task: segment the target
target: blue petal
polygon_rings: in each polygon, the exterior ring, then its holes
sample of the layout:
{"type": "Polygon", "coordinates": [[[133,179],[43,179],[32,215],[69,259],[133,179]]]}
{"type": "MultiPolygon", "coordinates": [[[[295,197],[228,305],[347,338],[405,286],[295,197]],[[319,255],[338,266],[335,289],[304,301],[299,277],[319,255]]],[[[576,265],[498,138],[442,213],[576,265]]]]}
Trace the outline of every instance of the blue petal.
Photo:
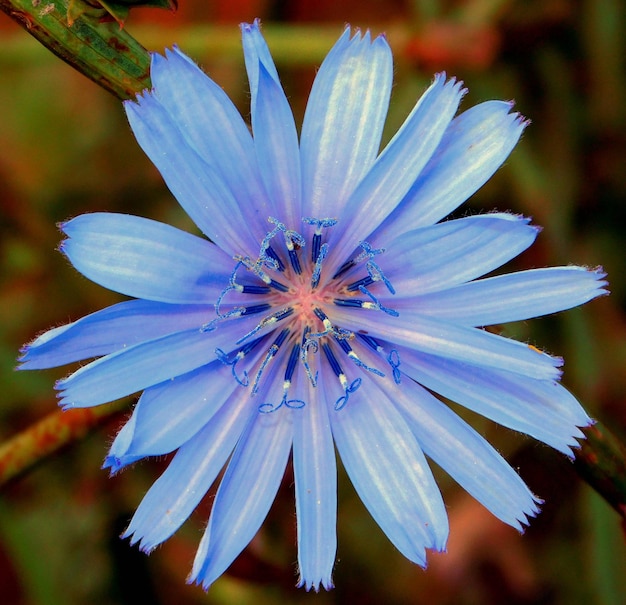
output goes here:
{"type": "Polygon", "coordinates": [[[539,230],[529,224],[529,219],[502,213],[495,213],[452,220],[409,232],[393,243],[389,242],[387,250],[379,262],[386,276],[394,286],[397,297],[411,297],[452,287],[481,276],[499,267],[518,255],[533,243],[539,230]]]}
{"type": "Polygon", "coordinates": [[[487,368],[500,369],[509,369],[517,373],[531,378],[552,380],[561,376],[557,366],[562,365],[562,359],[553,357],[517,341],[499,336],[476,328],[470,328],[431,318],[409,309],[403,309],[398,317],[375,311],[350,312],[344,307],[337,307],[333,312],[333,318],[342,328],[363,333],[418,351],[487,368]]]}
{"type": "Polygon", "coordinates": [[[218,247],[200,238],[165,224],[135,216],[110,213],[95,213],[82,215],[63,224],[62,231],[69,237],[62,243],[60,248],[77,270],[93,281],[107,288],[132,297],[177,304],[213,303],[230,280],[232,261],[218,247]]]}
{"type": "Polygon", "coordinates": [[[151,93],[137,97],[137,103],[125,102],[125,109],[132,129],[139,144],[160,172],[170,190],[187,213],[201,230],[230,256],[244,255],[257,256],[259,236],[251,233],[251,221],[245,217],[234,194],[212,166],[202,159],[197,151],[191,147],[168,112],[151,93]]]}
{"type": "Polygon", "coordinates": [[[337,506],[337,482],[335,452],[327,408],[319,397],[319,392],[307,382],[295,390],[295,396],[307,404],[293,414],[294,430],[293,457],[297,519],[298,557],[300,577],[298,585],[310,589],[319,590],[320,584],[326,589],[332,588],[332,570],[334,565],[337,545],[336,532],[337,506]]]}
{"type": "Polygon", "coordinates": [[[292,228],[299,225],[302,217],[301,204],[300,158],[297,130],[291,109],[280,82],[279,76],[267,45],[260,31],[260,22],[257,18],[253,24],[241,23],[243,48],[246,68],[250,85],[251,101],[251,117],[256,153],[262,177],[271,202],[273,215],[292,228]]]}
{"type": "MultiPolygon", "coordinates": [[[[136,416],[132,415],[122,427],[117,434],[112,446],[120,451],[125,451],[132,440],[136,425],[136,416]]],[[[110,469],[111,477],[125,467],[138,461],[144,458],[144,456],[125,456],[121,458],[109,453],[103,462],[102,469],[110,469]]]]}
{"type": "Polygon", "coordinates": [[[277,83],[279,83],[279,76],[267,44],[262,35],[260,30],[261,24],[258,18],[252,24],[246,23],[241,23],[242,41],[245,64],[250,85],[250,90],[252,99],[251,106],[254,107],[255,99],[258,93],[260,65],[264,67],[270,77],[277,83]]]}
{"type": "Polygon", "coordinates": [[[279,81],[273,79],[264,63],[259,61],[257,94],[252,96],[252,122],[256,152],[263,180],[271,201],[272,214],[284,223],[293,227],[300,225],[302,217],[301,200],[300,157],[296,127],[290,107],[279,81]]]}
{"type": "Polygon", "coordinates": [[[271,414],[257,414],[240,439],[216,495],[208,526],[202,539],[188,581],[200,584],[206,589],[225,571],[252,539],[262,524],[275,497],[285,470],[292,444],[293,430],[291,422],[291,411],[284,407],[271,414]]]}
{"type": "Polygon", "coordinates": [[[518,475],[488,442],[446,406],[417,384],[410,380],[406,380],[389,396],[403,415],[424,451],[468,492],[502,521],[519,529],[528,524],[527,517],[535,516],[538,511],[536,499],[518,475]]]}
{"type": "Polygon", "coordinates": [[[422,566],[426,565],[425,548],[444,550],[448,532],[447,516],[439,490],[421,450],[405,421],[393,406],[381,404],[378,388],[373,388],[369,378],[365,377],[361,387],[341,410],[329,412],[335,442],[345,468],[358,494],[373,517],[391,541],[406,558],[422,566]]]}
{"type": "Polygon", "coordinates": [[[589,425],[591,420],[574,397],[558,383],[552,381],[532,380],[511,371],[492,369],[464,363],[401,348],[400,355],[402,369],[410,377],[426,387],[504,426],[531,436],[572,457],[572,447],[579,447],[576,438],[582,438],[584,434],[577,428],[589,425]]]}
{"type": "Polygon", "coordinates": [[[382,226],[379,232],[370,240],[379,246],[381,236],[388,242],[409,230],[435,223],[453,211],[480,188],[495,172],[508,156],[518,141],[526,125],[518,113],[509,113],[513,104],[499,101],[489,101],[470,108],[452,121],[431,159],[397,209],[382,226]]]}
{"type": "MultiPolygon", "coordinates": [[[[165,57],[156,54],[152,55],[151,76],[155,95],[180,130],[186,141],[219,176],[229,189],[246,219],[265,221],[270,210],[257,163],[253,141],[248,128],[237,109],[222,88],[214,82],[188,57],[176,48],[172,51],[167,50],[165,57]]],[[[256,233],[261,238],[265,233],[256,233]]]]}
{"type": "Polygon", "coordinates": [[[130,421],[131,429],[119,433],[109,450],[107,466],[112,466],[117,470],[138,458],[172,452],[195,435],[236,391],[243,391],[231,374],[231,370],[218,360],[182,376],[178,376],[144,391],[134,409],[130,421]]]}
{"type": "Polygon", "coordinates": [[[208,424],[199,431],[196,436],[181,446],[166,470],[145,495],[123,537],[131,537],[132,545],[139,541],[142,550],[149,551],[171,536],[189,516],[199,503],[215,480],[242,433],[253,409],[249,404],[249,394],[243,391],[239,397],[230,399],[215,415],[208,424]]]}
{"type": "Polygon", "coordinates": [[[337,216],[341,211],[347,199],[372,164],[378,152],[392,84],[392,58],[390,49],[383,36],[371,41],[369,31],[362,38],[358,31],[351,40],[348,27],[342,36],[327,55],[318,72],[311,91],[302,127],[301,144],[303,191],[303,205],[312,217],[323,218],[337,216]]]}
{"type": "Polygon", "coordinates": [[[228,349],[241,333],[255,325],[258,321],[253,317],[245,318],[224,324],[212,332],[205,332],[198,328],[168,335],[144,342],[96,360],[81,368],[64,380],[58,381],[57,388],[60,392],[60,403],[64,408],[93,406],[117,399],[155,385],[171,378],[185,374],[216,359],[215,349],[219,348],[228,349]]]}
{"type": "Polygon", "coordinates": [[[92,314],[86,316],[75,322],[49,330],[24,347],[22,352],[20,369],[38,369],[54,367],[80,360],[102,356],[139,343],[172,333],[203,325],[209,317],[214,316],[214,305],[172,305],[143,300],[131,300],[114,305],[92,314]]]}
{"type": "Polygon", "coordinates": [[[332,237],[338,241],[333,247],[333,253],[339,259],[343,259],[364,239],[381,224],[406,194],[432,155],[457,110],[465,90],[460,83],[453,79],[446,82],[444,74],[438,74],[433,83],[420,99],[402,126],[381,154],[350,197],[343,213],[343,218],[333,230],[332,237]]]}
{"type": "Polygon", "coordinates": [[[464,325],[477,326],[484,326],[532,318],[572,308],[608,292],[602,287],[608,283],[603,279],[606,275],[601,269],[591,270],[574,266],[529,270],[476,281],[446,290],[408,299],[397,307],[401,309],[404,303],[411,306],[414,310],[434,317],[464,325]]]}

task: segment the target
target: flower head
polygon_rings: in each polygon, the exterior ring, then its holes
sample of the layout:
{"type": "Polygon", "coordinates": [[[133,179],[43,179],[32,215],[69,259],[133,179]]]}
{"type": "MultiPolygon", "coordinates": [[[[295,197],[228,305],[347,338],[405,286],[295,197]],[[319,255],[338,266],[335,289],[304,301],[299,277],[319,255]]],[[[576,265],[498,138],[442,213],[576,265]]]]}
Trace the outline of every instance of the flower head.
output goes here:
{"type": "Polygon", "coordinates": [[[539,230],[525,218],[499,212],[439,222],[488,180],[515,146],[526,124],[507,102],[487,101],[454,117],[465,91],[462,84],[439,73],[392,140],[379,155],[379,148],[392,82],[392,56],[386,40],[346,29],[323,63],[314,82],[299,141],[293,117],[258,23],[242,26],[245,61],[250,82],[252,134],[226,94],[177,48],[152,58],[152,90],[125,104],[131,128],[179,202],[208,240],[142,217],[103,213],[82,215],[61,226],[67,238],[60,247],[76,269],[95,282],[133,298],[41,335],[24,349],[21,367],[33,370],[96,357],[57,385],[63,408],[94,406],[143,390],[133,414],[116,437],[104,464],[114,472],[141,458],[176,452],[166,470],[146,494],[124,535],[150,552],[179,528],[226,466],[189,580],[209,587],[257,533],[273,501],[290,455],[294,466],[300,586],[330,588],[336,549],[336,448],[360,498],[394,545],[410,560],[425,566],[427,549],[444,550],[448,531],[446,510],[425,456],[433,460],[501,520],[520,529],[537,511],[537,500],[501,455],[435,395],[449,399],[570,455],[590,418],[559,382],[561,360],[525,344],[485,331],[482,327],[543,315],[579,305],[605,292],[602,271],[570,266],[483,277],[531,246],[539,230]]]}

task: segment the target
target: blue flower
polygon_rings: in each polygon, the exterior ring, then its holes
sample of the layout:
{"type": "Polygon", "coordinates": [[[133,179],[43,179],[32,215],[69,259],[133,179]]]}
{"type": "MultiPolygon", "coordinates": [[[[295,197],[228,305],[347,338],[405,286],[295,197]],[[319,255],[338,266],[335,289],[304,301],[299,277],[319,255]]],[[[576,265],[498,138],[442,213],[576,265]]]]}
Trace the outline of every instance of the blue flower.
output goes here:
{"type": "Polygon", "coordinates": [[[539,231],[527,218],[501,212],[441,221],[487,181],[514,148],[527,123],[505,101],[484,102],[454,117],[465,91],[462,84],[439,73],[392,140],[379,155],[379,147],[392,84],[392,56],[386,40],[346,29],[322,64],[313,85],[299,141],[294,120],[258,22],[242,26],[245,61],[250,83],[252,134],[222,89],[176,48],[152,59],[152,89],[125,106],[139,144],[159,169],[171,191],[207,239],[143,217],[107,213],[85,214],[63,224],[62,251],[78,271],[100,285],[128,296],[128,300],[41,335],[23,349],[22,369],[46,368],[96,357],[57,385],[62,408],[95,406],[143,390],[130,418],[115,439],[104,465],[115,472],[142,458],[176,452],[167,469],[146,494],[124,535],[148,552],[178,530],[226,466],[189,580],[209,588],[253,538],[268,513],[291,455],[294,468],[300,586],[330,588],[336,549],[336,449],[359,496],[392,543],[411,561],[426,566],[426,549],[444,550],[448,532],[447,512],[426,458],[431,458],[497,517],[520,530],[537,511],[539,502],[505,460],[474,430],[435,395],[448,398],[511,429],[525,433],[570,456],[590,419],[575,399],[558,383],[562,361],[531,346],[483,330],[485,326],[535,317],[577,306],[606,292],[603,271],[570,266],[483,277],[530,247],[539,231]]]}

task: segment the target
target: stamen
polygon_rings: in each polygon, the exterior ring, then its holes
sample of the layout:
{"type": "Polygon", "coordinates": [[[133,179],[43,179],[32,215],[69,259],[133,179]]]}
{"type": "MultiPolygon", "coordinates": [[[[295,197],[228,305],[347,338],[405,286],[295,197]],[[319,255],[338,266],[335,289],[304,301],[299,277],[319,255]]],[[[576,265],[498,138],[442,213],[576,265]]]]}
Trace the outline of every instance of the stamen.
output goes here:
{"type": "Polygon", "coordinates": [[[332,323],[326,315],[322,310],[316,307],[313,311],[316,316],[322,321],[324,327],[324,331],[316,333],[311,333],[309,337],[316,338],[320,338],[332,332],[333,331],[333,327],[332,323]]]}
{"type": "Polygon", "coordinates": [[[288,307],[284,309],[277,312],[276,311],[275,317],[275,321],[279,321],[293,314],[294,310],[292,307],[288,307]]]}
{"type": "Polygon", "coordinates": [[[297,252],[292,245],[290,249],[288,247],[288,253],[291,265],[296,274],[301,275],[302,271],[297,252]]]}
{"type": "Polygon", "coordinates": [[[288,328],[284,328],[276,339],[274,343],[276,345],[279,347],[283,344],[290,331],[288,328]]]}
{"type": "Polygon", "coordinates": [[[360,262],[366,259],[370,259],[377,255],[381,254],[385,252],[385,248],[376,249],[371,247],[369,243],[365,241],[362,241],[358,244],[364,249],[355,259],[356,263],[360,262]]]}
{"type": "Polygon", "coordinates": [[[356,263],[354,259],[347,261],[339,268],[335,274],[334,274],[332,279],[336,279],[353,267],[356,263]]]}
{"type": "Polygon", "coordinates": [[[314,290],[319,284],[322,264],[328,253],[329,247],[328,243],[324,243],[319,250],[315,264],[313,274],[311,280],[311,286],[314,290]]]}
{"type": "Polygon", "coordinates": [[[305,246],[305,241],[302,235],[301,235],[294,230],[287,229],[285,225],[273,217],[271,217],[267,220],[276,226],[272,232],[272,237],[280,231],[284,233],[285,241],[292,267],[296,274],[301,274],[302,270],[296,250],[305,246]]]}
{"type": "Polygon", "coordinates": [[[312,249],[311,261],[317,264],[317,259],[318,261],[321,248],[321,242],[322,238],[320,233],[315,232],[313,236],[312,249]]]}
{"type": "Polygon", "coordinates": [[[280,403],[276,405],[269,403],[261,404],[258,409],[260,413],[271,413],[277,410],[284,405],[285,406],[291,409],[300,409],[306,405],[304,401],[297,399],[287,399],[288,391],[291,385],[291,380],[295,370],[300,354],[300,344],[295,344],[292,349],[287,365],[283,387],[283,396],[280,403]]]}
{"type": "Polygon", "coordinates": [[[249,315],[256,314],[267,311],[272,308],[272,304],[264,303],[263,304],[253,305],[246,307],[242,307],[243,311],[242,315],[249,315]]]}
{"type": "Polygon", "coordinates": [[[249,285],[242,285],[240,292],[246,294],[267,294],[271,292],[271,288],[267,286],[249,285]]]}
{"type": "MultiPolygon", "coordinates": [[[[264,315],[254,328],[235,342],[240,348],[228,353],[221,349],[215,349],[216,358],[222,363],[231,367],[232,375],[240,386],[251,386],[252,396],[258,393],[265,372],[291,334],[291,322],[286,322],[281,330],[274,331],[276,324],[294,314],[294,307],[285,306],[276,310],[280,300],[289,299],[281,296],[262,298],[275,292],[299,296],[289,281],[293,275],[302,275],[304,268],[300,250],[305,246],[304,237],[271,216],[268,221],[274,226],[261,241],[258,259],[247,256],[235,256],[237,263],[230,277],[227,287],[220,293],[214,306],[217,318],[200,328],[204,331],[215,330],[220,322],[228,319],[258,314],[264,315]],[[237,372],[237,365],[249,352],[279,331],[269,348],[255,356],[256,372],[252,380],[245,369],[237,372]],[[226,297],[231,292],[258,296],[246,306],[225,305],[226,297]],[[237,283],[237,272],[243,266],[261,281],[245,285],[237,283]],[[284,250],[272,241],[279,233],[283,235],[289,261],[285,257],[284,250]],[[285,283],[275,280],[272,271],[283,272],[285,283]],[[293,273],[285,274],[290,263],[293,273]]],[[[354,332],[336,326],[321,307],[314,307],[313,314],[322,324],[319,333],[312,331],[312,327],[320,327],[315,320],[303,330],[301,344],[291,340],[289,355],[281,354],[279,368],[284,368],[283,392],[280,401],[262,403],[258,408],[259,413],[271,413],[283,407],[299,409],[306,405],[305,401],[288,398],[300,362],[313,388],[318,385],[318,372],[310,357],[322,348],[325,359],[340,383],[343,393],[335,402],[335,410],[341,410],[347,404],[351,395],[362,386],[362,378],[350,381],[342,367],[341,354],[330,338],[334,339],[341,350],[358,368],[381,377],[386,376],[382,371],[365,363],[353,348],[354,332]]],[[[360,263],[364,263],[368,273],[357,280],[356,276],[346,279],[347,285],[341,285],[347,298],[337,298],[332,301],[340,307],[381,311],[395,317],[399,316],[398,312],[385,306],[368,288],[381,281],[392,295],[395,291],[381,268],[373,259],[384,252],[384,248],[376,249],[363,240],[359,245],[362,250],[339,267],[333,280],[352,270],[360,263]],[[358,292],[367,298],[351,297],[358,292]]],[[[330,250],[329,243],[324,242],[323,230],[336,225],[337,219],[304,217],[303,222],[312,227],[311,254],[312,269],[310,284],[311,291],[318,288],[321,282],[321,271],[330,250]]],[[[394,381],[399,385],[402,375],[399,352],[394,348],[388,355],[377,340],[365,334],[357,334],[368,347],[382,356],[390,366],[394,381]]]]}
{"type": "Polygon", "coordinates": [[[262,281],[268,285],[271,283],[271,279],[261,268],[265,262],[265,258],[261,257],[254,262],[249,256],[244,256],[238,255],[233,258],[238,261],[238,266],[242,265],[259,277],[262,281]]]}
{"type": "MultiPolygon", "coordinates": [[[[285,236],[285,242],[290,254],[294,247],[294,242],[300,247],[304,246],[304,238],[299,234],[292,230],[288,230],[284,224],[273,217],[269,217],[268,222],[274,224],[275,228],[271,231],[267,233],[261,244],[260,255],[260,259],[273,269],[283,271],[284,265],[269,243],[279,232],[283,232],[285,236]]],[[[299,272],[294,265],[294,269],[298,274],[299,272]]],[[[291,261],[293,267],[293,258],[291,261]]]]}
{"type": "Polygon", "coordinates": [[[247,344],[242,347],[233,355],[228,355],[221,349],[215,349],[215,353],[219,361],[220,361],[225,365],[230,365],[232,374],[236,381],[242,386],[248,386],[249,382],[249,379],[247,371],[243,370],[243,378],[241,379],[237,376],[236,369],[236,364],[255,348],[255,347],[267,337],[262,336],[247,344]]]}
{"type": "Polygon", "coordinates": [[[395,290],[389,280],[387,279],[379,265],[373,261],[369,260],[366,264],[366,268],[368,272],[369,276],[373,282],[383,281],[383,282],[391,294],[395,294],[395,290]]]}
{"type": "Polygon", "coordinates": [[[340,345],[342,349],[348,356],[357,366],[381,377],[385,377],[385,374],[375,368],[369,366],[362,361],[360,359],[345,339],[340,339],[335,337],[336,342],[340,345]]]}
{"type": "Polygon", "coordinates": [[[282,397],[281,402],[277,405],[270,403],[265,403],[261,404],[258,408],[259,413],[263,413],[265,414],[274,412],[284,405],[286,407],[290,409],[302,409],[307,404],[303,401],[298,399],[287,399],[287,393],[285,392],[282,397]]]}
{"type": "Polygon", "coordinates": [[[366,259],[370,259],[379,254],[382,254],[385,250],[384,248],[378,249],[372,248],[370,244],[365,241],[358,242],[363,251],[359,255],[352,259],[345,262],[337,271],[333,276],[333,279],[336,279],[360,262],[366,259]]]}
{"type": "MultiPolygon", "coordinates": [[[[225,314],[221,314],[220,307],[225,297],[229,292],[234,290],[240,293],[244,287],[236,283],[236,275],[238,270],[242,263],[238,262],[233,270],[229,279],[229,284],[220,294],[214,305],[215,311],[218,318],[223,319],[235,315],[234,311],[242,311],[241,307],[236,308],[225,314]]],[[[209,324],[206,324],[207,328],[213,322],[209,322],[209,324]]],[[[209,329],[205,330],[203,325],[203,331],[210,331],[209,329]]]]}
{"type": "Polygon", "coordinates": [[[379,310],[396,317],[399,316],[399,313],[382,305],[378,299],[368,290],[364,286],[359,286],[359,290],[370,297],[373,302],[361,300],[362,299],[334,299],[333,301],[336,305],[345,307],[360,308],[371,310],[379,310]]]}
{"type": "MultiPolygon", "coordinates": [[[[244,256],[238,255],[233,258],[239,262],[235,270],[242,265],[259,277],[265,284],[282,292],[288,292],[289,288],[283,284],[272,279],[262,268],[265,265],[272,269],[278,270],[279,268],[278,262],[265,254],[268,248],[264,248],[262,247],[259,258],[255,262],[248,256],[244,256]]],[[[267,239],[269,234],[264,238],[267,239]]]]}
{"type": "Polygon", "coordinates": [[[300,356],[300,348],[301,348],[299,344],[295,344],[292,349],[287,365],[284,378],[285,383],[291,384],[291,380],[295,370],[298,360],[300,356]]]}
{"type": "Polygon", "coordinates": [[[218,317],[204,324],[200,327],[200,332],[210,332],[216,329],[218,324],[226,319],[236,317],[240,317],[245,311],[245,307],[236,307],[225,313],[220,313],[218,302],[215,305],[218,317]]]}
{"type": "Polygon", "coordinates": [[[311,262],[316,263],[319,256],[321,245],[321,239],[322,229],[334,226],[339,221],[334,218],[328,218],[318,219],[311,217],[305,217],[301,220],[309,225],[313,225],[317,227],[314,233],[312,247],[311,262]]]}
{"type": "Polygon", "coordinates": [[[392,368],[394,381],[398,384],[402,383],[401,382],[401,371],[398,369],[401,363],[399,353],[396,349],[390,350],[387,360],[392,368]]]}
{"type": "Polygon", "coordinates": [[[335,305],[346,307],[358,308],[362,308],[365,301],[358,299],[334,299],[333,301],[335,305]]]}
{"type": "Polygon", "coordinates": [[[373,350],[381,354],[384,350],[382,346],[373,338],[365,334],[357,333],[357,336],[364,342],[373,350]]]}
{"type": "Polygon", "coordinates": [[[284,272],[285,266],[281,259],[269,244],[266,250],[268,258],[271,258],[276,264],[276,269],[281,272],[284,272]]]}
{"type": "Polygon", "coordinates": [[[267,337],[266,336],[262,336],[241,347],[238,353],[243,353],[243,355],[247,355],[249,353],[259,344],[263,342],[267,337]]]}
{"type": "Polygon", "coordinates": [[[359,377],[354,380],[349,385],[344,387],[344,396],[339,397],[335,403],[334,409],[339,412],[348,402],[350,394],[355,392],[360,387],[362,383],[362,379],[359,377]]]}
{"type": "Polygon", "coordinates": [[[337,359],[331,349],[329,343],[322,343],[322,348],[333,371],[338,378],[343,382],[342,378],[347,381],[344,373],[337,359]]]}
{"type": "Polygon", "coordinates": [[[395,294],[395,290],[390,282],[386,277],[382,269],[376,262],[372,260],[374,256],[381,254],[386,250],[384,248],[376,249],[372,248],[367,242],[363,241],[359,243],[363,250],[354,260],[355,264],[367,259],[366,266],[368,277],[362,278],[346,286],[348,291],[356,291],[362,286],[367,286],[379,281],[383,282],[391,294],[395,294]]]}
{"type": "MultiPolygon", "coordinates": [[[[276,228],[267,233],[261,243],[258,262],[274,270],[280,270],[279,268],[282,263],[271,247],[270,242],[280,230],[276,228]]],[[[271,217],[268,221],[272,222],[271,217]]]]}
{"type": "Polygon", "coordinates": [[[312,370],[308,361],[308,353],[309,349],[313,349],[313,354],[316,354],[319,348],[317,341],[309,338],[310,328],[306,327],[303,333],[302,344],[300,352],[300,360],[313,387],[317,386],[318,373],[313,374],[312,370]]]}
{"type": "Polygon", "coordinates": [[[252,389],[252,395],[256,395],[258,391],[260,379],[265,369],[273,357],[278,352],[279,348],[276,344],[272,344],[268,350],[265,357],[262,362],[256,375],[252,389]]]}
{"type": "Polygon", "coordinates": [[[236,342],[239,345],[265,327],[278,322],[290,316],[295,311],[291,306],[276,312],[262,319],[255,327],[236,342]]]}
{"type": "Polygon", "coordinates": [[[267,282],[269,286],[284,293],[288,292],[289,291],[289,287],[283,284],[272,279],[271,278],[269,282],[267,282]]]}
{"type": "Polygon", "coordinates": [[[347,291],[357,291],[360,286],[366,286],[371,285],[374,281],[371,276],[367,276],[356,281],[352,283],[347,286],[347,291]]]}
{"type": "Polygon", "coordinates": [[[338,219],[329,217],[320,219],[312,217],[303,217],[302,221],[307,224],[317,226],[316,233],[321,233],[322,228],[325,228],[333,226],[337,224],[338,219]]]}
{"type": "Polygon", "coordinates": [[[319,308],[317,307],[315,308],[314,309],[314,314],[323,322],[328,319],[327,315],[319,308]]]}
{"type": "Polygon", "coordinates": [[[312,332],[309,333],[309,339],[319,339],[324,336],[331,334],[337,338],[348,339],[353,338],[354,334],[349,330],[341,328],[335,327],[330,320],[322,310],[318,308],[314,308],[314,314],[323,322],[324,330],[316,333],[312,332]]]}
{"type": "Polygon", "coordinates": [[[229,360],[227,354],[220,348],[215,349],[215,353],[219,361],[220,361],[225,365],[230,365],[232,374],[238,384],[245,387],[249,385],[249,379],[248,374],[246,370],[243,371],[243,379],[241,379],[237,376],[236,369],[236,364],[242,359],[244,355],[239,352],[233,360],[229,360]]]}
{"type": "Polygon", "coordinates": [[[371,298],[373,302],[363,302],[361,306],[365,309],[378,310],[382,311],[392,316],[396,317],[400,316],[398,312],[392,309],[385,307],[367,288],[363,286],[359,286],[359,290],[371,298]]]}
{"type": "Polygon", "coordinates": [[[284,328],[268,350],[257,372],[252,389],[252,395],[255,395],[258,391],[260,379],[266,367],[276,354],[287,337],[290,331],[288,328],[284,328]]]}

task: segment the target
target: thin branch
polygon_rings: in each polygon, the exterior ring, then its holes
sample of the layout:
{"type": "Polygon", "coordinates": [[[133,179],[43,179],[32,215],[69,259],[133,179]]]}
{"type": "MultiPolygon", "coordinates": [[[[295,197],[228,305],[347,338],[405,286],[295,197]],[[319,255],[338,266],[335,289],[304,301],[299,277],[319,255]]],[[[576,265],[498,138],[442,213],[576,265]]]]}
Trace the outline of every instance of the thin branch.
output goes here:
{"type": "Polygon", "coordinates": [[[0,488],[11,480],[23,474],[65,446],[69,445],[85,437],[91,430],[107,421],[129,405],[126,399],[117,402],[92,408],[76,409],[65,411],[57,411],[50,414],[4,443],[0,447],[0,488]]]}

